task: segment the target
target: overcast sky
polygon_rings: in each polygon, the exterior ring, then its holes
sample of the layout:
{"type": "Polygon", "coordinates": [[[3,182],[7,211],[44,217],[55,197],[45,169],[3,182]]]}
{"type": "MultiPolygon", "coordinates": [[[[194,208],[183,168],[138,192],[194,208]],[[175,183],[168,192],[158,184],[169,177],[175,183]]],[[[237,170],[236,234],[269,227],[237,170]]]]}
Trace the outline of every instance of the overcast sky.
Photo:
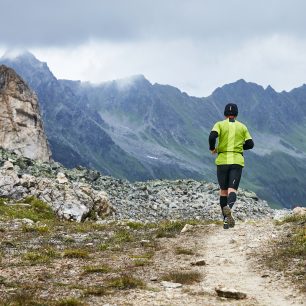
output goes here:
{"type": "Polygon", "coordinates": [[[4,53],[6,49],[28,49],[40,60],[46,62],[57,78],[77,79],[96,83],[142,73],[153,83],[171,84],[192,95],[207,97],[215,88],[242,78],[266,86],[270,84],[278,91],[291,89],[306,83],[306,1],[300,0],[108,0],[0,0],[0,52],[4,53]]]}

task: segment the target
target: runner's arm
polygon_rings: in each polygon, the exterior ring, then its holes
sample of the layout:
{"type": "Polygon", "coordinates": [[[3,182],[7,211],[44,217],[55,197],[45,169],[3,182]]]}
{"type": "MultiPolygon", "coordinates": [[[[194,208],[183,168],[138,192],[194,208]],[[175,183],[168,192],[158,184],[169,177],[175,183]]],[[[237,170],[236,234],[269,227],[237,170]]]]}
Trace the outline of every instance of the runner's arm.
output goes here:
{"type": "Polygon", "coordinates": [[[245,142],[243,146],[243,149],[246,150],[252,149],[254,147],[254,143],[250,134],[246,126],[245,129],[245,142]]]}
{"type": "Polygon", "coordinates": [[[249,140],[246,140],[243,146],[243,149],[246,150],[252,149],[254,147],[254,143],[252,139],[247,139],[249,140]]]}
{"type": "Polygon", "coordinates": [[[211,131],[211,132],[209,136],[209,150],[211,151],[215,150],[216,142],[217,137],[218,139],[218,132],[214,131],[211,131]]]}

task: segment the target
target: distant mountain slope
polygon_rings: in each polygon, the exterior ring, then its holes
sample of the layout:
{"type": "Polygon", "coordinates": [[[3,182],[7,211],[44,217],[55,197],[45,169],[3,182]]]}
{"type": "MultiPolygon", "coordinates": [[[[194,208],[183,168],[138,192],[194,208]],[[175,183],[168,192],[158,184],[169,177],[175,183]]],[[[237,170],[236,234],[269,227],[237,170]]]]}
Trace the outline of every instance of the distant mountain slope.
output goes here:
{"type": "Polygon", "coordinates": [[[141,75],[97,85],[66,80],[56,80],[46,65],[38,61],[32,55],[28,54],[9,61],[3,59],[0,61],[9,64],[21,74],[38,93],[41,102],[47,132],[54,158],[69,166],[79,163],[96,168],[118,177],[125,177],[131,180],[141,180],[151,178],[190,178],[216,180],[213,158],[208,152],[207,137],[214,122],[223,118],[224,105],[231,101],[237,102],[240,110],[239,119],[247,124],[254,139],[256,148],[253,152],[245,152],[246,164],[242,185],[255,191],[262,197],[277,205],[290,206],[296,204],[305,204],[306,192],[304,186],[306,170],[306,137],[304,131],[306,127],[306,85],[289,92],[276,93],[271,87],[265,89],[261,86],[241,80],[216,89],[211,96],[204,98],[191,97],[172,86],[156,84],[152,84],[141,75]]]}
{"type": "Polygon", "coordinates": [[[113,81],[99,86],[86,85],[74,87],[78,94],[88,98],[89,106],[98,112],[108,125],[107,131],[118,144],[128,152],[144,163],[149,163],[161,160],[184,165],[208,179],[215,180],[215,171],[212,158],[207,151],[207,140],[208,134],[215,121],[222,120],[224,105],[230,101],[235,101],[239,106],[240,111],[239,119],[247,124],[254,138],[256,146],[252,152],[246,152],[246,166],[242,185],[255,191],[261,196],[275,204],[279,203],[288,207],[297,203],[305,205],[305,190],[304,186],[306,170],[306,135],[302,132],[306,122],[306,85],[289,92],[276,93],[270,86],[266,89],[254,83],[248,83],[242,80],[224,86],[215,90],[212,95],[206,98],[199,98],[191,97],[175,88],[167,85],[151,84],[141,75],[128,80],[113,81]],[[130,84],[123,87],[121,84],[130,84]]]}
{"type": "Polygon", "coordinates": [[[41,107],[46,132],[54,159],[61,162],[68,167],[73,167],[79,165],[95,168],[108,175],[112,174],[118,177],[124,177],[129,176],[134,179],[139,178],[145,179],[149,178],[146,170],[136,159],[129,155],[116,145],[109,135],[105,132],[103,128],[106,124],[97,113],[93,112],[86,107],[86,101],[81,101],[79,97],[68,87],[56,79],[50,71],[46,63],[39,62],[31,53],[26,53],[14,59],[2,58],[1,63],[11,67],[19,73],[37,93],[41,107]]]}

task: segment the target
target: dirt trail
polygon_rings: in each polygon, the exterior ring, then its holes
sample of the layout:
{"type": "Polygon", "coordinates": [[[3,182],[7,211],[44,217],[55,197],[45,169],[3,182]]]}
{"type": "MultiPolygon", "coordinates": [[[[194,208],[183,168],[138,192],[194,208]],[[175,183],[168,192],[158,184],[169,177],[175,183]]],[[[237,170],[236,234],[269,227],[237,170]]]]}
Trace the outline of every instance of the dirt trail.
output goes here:
{"type": "MultiPolygon", "coordinates": [[[[166,239],[162,241],[163,249],[156,257],[151,271],[155,271],[157,275],[169,270],[184,271],[199,271],[203,276],[203,281],[195,285],[185,285],[181,288],[174,289],[164,288],[158,283],[151,282],[153,292],[143,291],[137,291],[131,292],[125,296],[125,302],[134,305],[228,305],[273,305],[277,306],[292,305],[306,305],[306,299],[293,289],[292,285],[285,279],[281,273],[265,271],[263,267],[257,266],[254,262],[254,251],[268,239],[273,238],[278,231],[272,221],[262,221],[258,223],[238,223],[234,229],[225,230],[219,225],[213,225],[196,227],[191,231],[172,239],[166,239]],[[235,300],[217,297],[215,290],[217,286],[222,286],[240,291],[247,294],[247,298],[242,300],[235,300]],[[173,254],[173,249],[178,246],[197,249],[196,255],[190,256],[183,255],[179,256],[173,254]],[[204,259],[207,265],[199,267],[191,267],[190,262],[198,259],[204,259]]],[[[120,304],[122,299],[113,302],[120,304]]]]}
{"type": "MultiPolygon", "coordinates": [[[[205,269],[206,275],[204,284],[209,287],[213,287],[219,284],[226,287],[234,288],[247,294],[248,298],[245,302],[238,303],[242,305],[252,302],[262,305],[301,305],[301,301],[296,300],[297,293],[293,292],[293,289],[281,279],[281,275],[267,274],[263,270],[259,270],[259,266],[255,272],[250,262],[253,255],[253,250],[255,250],[267,239],[273,238],[274,225],[270,222],[265,221],[256,225],[244,224],[239,224],[233,229],[225,230],[218,228],[210,235],[206,245],[206,259],[209,264],[205,269]],[[279,278],[278,282],[275,278],[279,278]]],[[[227,304],[237,305],[237,301],[231,303],[227,301],[227,304]]]]}

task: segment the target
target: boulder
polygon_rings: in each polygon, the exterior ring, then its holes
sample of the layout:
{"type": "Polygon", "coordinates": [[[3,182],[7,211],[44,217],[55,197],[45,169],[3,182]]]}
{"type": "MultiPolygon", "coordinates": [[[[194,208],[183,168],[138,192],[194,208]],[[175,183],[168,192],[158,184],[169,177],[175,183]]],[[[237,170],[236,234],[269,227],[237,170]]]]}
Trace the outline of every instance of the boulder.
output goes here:
{"type": "Polygon", "coordinates": [[[64,184],[69,182],[69,181],[65,175],[64,173],[60,172],[57,174],[57,182],[60,184],[64,184]]]}
{"type": "Polygon", "coordinates": [[[28,174],[18,175],[15,170],[10,167],[2,167],[0,170],[0,196],[19,200],[28,196],[34,196],[44,201],[61,217],[70,220],[74,220],[79,222],[83,220],[92,212],[103,218],[108,215],[113,211],[107,193],[95,190],[88,184],[76,182],[71,182],[62,174],[56,179],[41,177],[36,177],[28,174]]]}
{"type": "Polygon", "coordinates": [[[241,300],[239,299],[244,299],[248,296],[244,293],[236,290],[237,289],[232,289],[221,287],[216,287],[215,290],[218,296],[227,298],[241,300]]]}
{"type": "Polygon", "coordinates": [[[305,215],[306,215],[306,207],[295,207],[293,210],[293,214],[298,215],[302,215],[300,216],[305,215]]]}
{"type": "Polygon", "coordinates": [[[193,225],[187,224],[186,224],[181,231],[181,233],[184,233],[189,231],[193,229],[193,225]]]}
{"type": "Polygon", "coordinates": [[[3,169],[8,170],[14,170],[14,165],[9,161],[5,161],[2,167],[3,169]]]}
{"type": "Polygon", "coordinates": [[[201,259],[197,260],[193,262],[191,262],[191,265],[194,266],[202,266],[206,265],[206,261],[204,259],[201,259]]]}

